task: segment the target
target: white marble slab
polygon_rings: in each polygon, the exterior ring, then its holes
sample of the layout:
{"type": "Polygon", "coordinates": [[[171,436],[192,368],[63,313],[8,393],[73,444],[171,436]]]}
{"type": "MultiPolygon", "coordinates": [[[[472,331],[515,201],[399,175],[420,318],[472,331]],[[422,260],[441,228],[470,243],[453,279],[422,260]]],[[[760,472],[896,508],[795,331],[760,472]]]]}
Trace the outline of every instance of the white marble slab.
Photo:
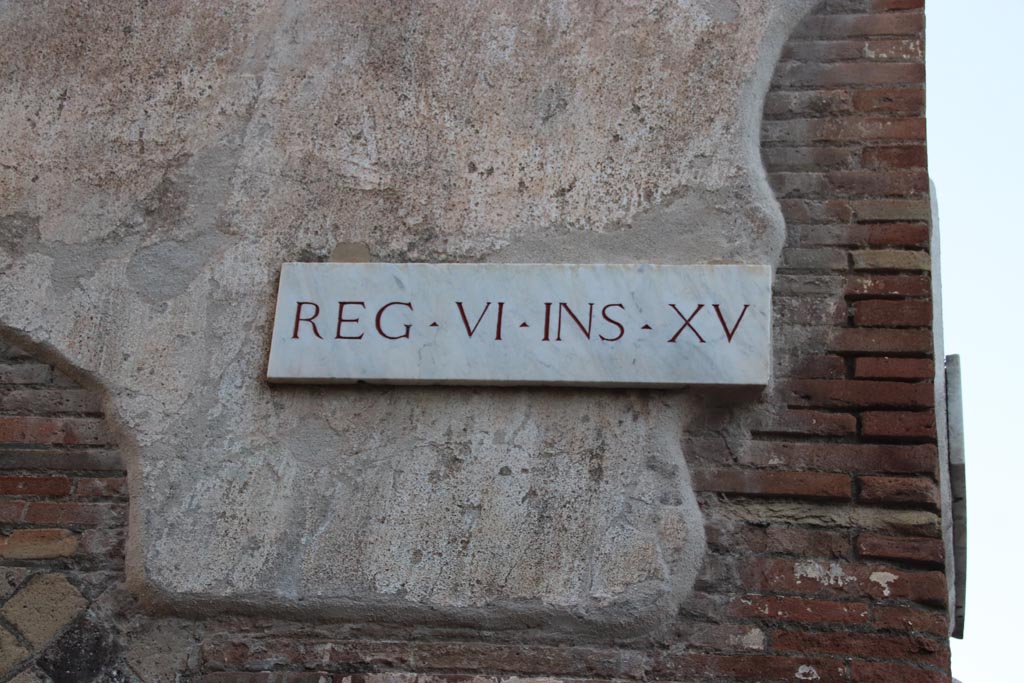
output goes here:
{"type": "Polygon", "coordinates": [[[282,266],[268,372],[268,381],[319,383],[553,384],[614,386],[763,385],[769,380],[771,271],[768,266],[566,265],[331,263],[287,263],[282,266]]]}

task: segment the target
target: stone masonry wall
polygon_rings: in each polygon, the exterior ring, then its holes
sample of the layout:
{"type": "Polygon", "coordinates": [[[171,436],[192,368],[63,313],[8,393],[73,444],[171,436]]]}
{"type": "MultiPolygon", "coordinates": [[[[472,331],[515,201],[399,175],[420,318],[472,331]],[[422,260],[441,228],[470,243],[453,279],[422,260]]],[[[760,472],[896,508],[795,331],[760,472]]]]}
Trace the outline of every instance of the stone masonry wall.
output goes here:
{"type": "Polygon", "coordinates": [[[524,635],[444,628],[348,625],[229,614],[199,619],[146,612],[122,585],[126,495],[122,464],[102,421],[100,397],[15,345],[0,348],[0,681],[199,681],[203,683],[485,681],[509,677],[665,681],[788,681],[937,683],[949,680],[947,593],[939,508],[929,264],[929,205],[924,122],[923,0],[829,0],[803,22],[786,46],[765,106],[762,156],[787,221],[787,241],[775,286],[776,381],[755,407],[710,394],[704,424],[691,426],[685,447],[706,524],[709,552],[702,574],[672,629],[637,640],[582,646],[564,637],[537,642],[524,635]]]}

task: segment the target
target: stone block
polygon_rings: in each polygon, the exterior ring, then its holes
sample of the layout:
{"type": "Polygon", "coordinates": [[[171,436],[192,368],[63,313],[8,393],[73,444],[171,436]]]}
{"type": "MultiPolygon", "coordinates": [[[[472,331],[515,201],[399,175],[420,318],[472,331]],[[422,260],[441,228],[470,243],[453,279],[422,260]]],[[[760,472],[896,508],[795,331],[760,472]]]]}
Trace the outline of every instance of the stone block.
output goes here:
{"type": "Polygon", "coordinates": [[[34,647],[40,648],[72,622],[87,605],[86,601],[75,587],[69,583],[63,575],[54,573],[46,573],[36,575],[12,597],[8,601],[0,611],[4,618],[18,629],[34,647]]]}
{"type": "Polygon", "coordinates": [[[38,665],[50,678],[55,683],[78,683],[88,681],[107,680],[111,681],[132,680],[118,667],[116,662],[120,647],[106,627],[91,619],[83,617],[77,620],[58,638],[48,646],[38,661],[38,665]],[[106,675],[100,680],[100,674],[106,675]]]}
{"type": "Polygon", "coordinates": [[[50,683],[49,679],[43,674],[33,667],[32,669],[28,669],[20,673],[9,681],[8,683],[50,683]]]}
{"type": "Polygon", "coordinates": [[[0,537],[0,557],[7,559],[50,559],[74,555],[78,547],[78,536],[66,529],[18,529],[11,532],[6,538],[0,537]]]}
{"type": "Polygon", "coordinates": [[[16,636],[5,627],[0,626],[0,675],[6,675],[13,671],[17,664],[28,656],[30,652],[20,644],[16,636]]]}
{"type": "Polygon", "coordinates": [[[922,251],[887,249],[856,251],[852,252],[854,268],[858,270],[899,270],[928,271],[931,267],[931,257],[928,252],[922,251]]]}
{"type": "Polygon", "coordinates": [[[766,267],[728,265],[716,266],[612,265],[287,263],[282,267],[267,376],[271,382],[300,383],[470,384],[603,386],[764,385],[770,380],[771,270],[766,267]]]}
{"type": "Polygon", "coordinates": [[[20,567],[0,567],[0,601],[5,600],[15,592],[20,585],[30,573],[30,570],[20,567]]]}

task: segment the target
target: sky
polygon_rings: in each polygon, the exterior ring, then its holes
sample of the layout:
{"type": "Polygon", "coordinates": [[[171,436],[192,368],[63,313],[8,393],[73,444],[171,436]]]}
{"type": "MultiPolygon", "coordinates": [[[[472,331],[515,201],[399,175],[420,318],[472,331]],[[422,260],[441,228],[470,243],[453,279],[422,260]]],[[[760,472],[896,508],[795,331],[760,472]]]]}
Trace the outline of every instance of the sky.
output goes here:
{"type": "Polygon", "coordinates": [[[1024,502],[1024,445],[1014,426],[1024,425],[1024,323],[1016,298],[1024,287],[1024,173],[1020,172],[1024,156],[1024,0],[927,0],[927,51],[929,168],[937,189],[940,219],[945,353],[962,355],[968,508],[968,558],[965,639],[952,641],[952,673],[965,683],[1023,680],[1018,662],[1024,642],[1024,524],[1017,504],[1024,502]]]}

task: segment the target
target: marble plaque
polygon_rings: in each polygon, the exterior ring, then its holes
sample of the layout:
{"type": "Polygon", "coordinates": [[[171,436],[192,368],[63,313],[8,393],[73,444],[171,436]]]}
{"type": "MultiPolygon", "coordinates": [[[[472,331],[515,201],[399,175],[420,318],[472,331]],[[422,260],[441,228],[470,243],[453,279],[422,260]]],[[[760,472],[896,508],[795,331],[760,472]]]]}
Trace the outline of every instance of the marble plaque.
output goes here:
{"type": "Polygon", "coordinates": [[[770,370],[770,268],[766,266],[724,265],[550,265],[346,263],[285,263],[281,273],[268,372],[268,381],[318,383],[548,384],[661,387],[684,385],[766,385],[770,370]]]}

